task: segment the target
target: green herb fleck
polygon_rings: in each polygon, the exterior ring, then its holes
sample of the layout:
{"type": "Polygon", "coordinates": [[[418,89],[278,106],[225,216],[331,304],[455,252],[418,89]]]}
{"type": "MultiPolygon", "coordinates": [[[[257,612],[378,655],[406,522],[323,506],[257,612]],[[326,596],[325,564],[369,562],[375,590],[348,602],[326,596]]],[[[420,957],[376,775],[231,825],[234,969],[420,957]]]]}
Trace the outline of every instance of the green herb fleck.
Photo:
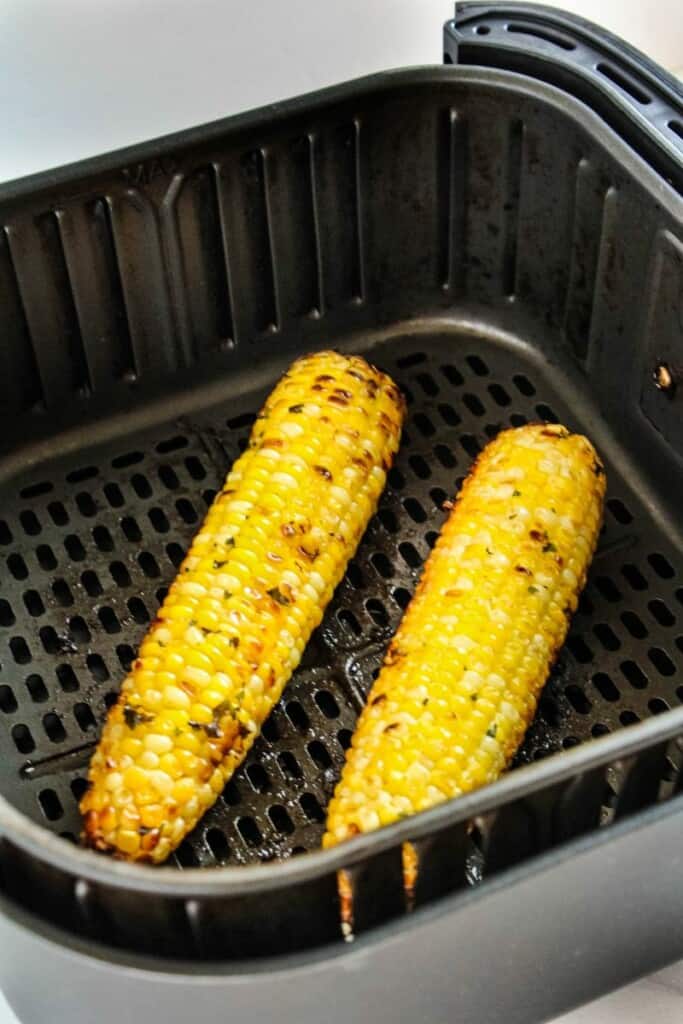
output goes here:
{"type": "Polygon", "coordinates": [[[513,520],[517,518],[517,513],[513,513],[508,516],[509,521],[510,520],[513,520]]]}
{"type": "Polygon", "coordinates": [[[213,564],[213,568],[217,570],[221,569],[227,564],[227,560],[218,560],[214,559],[213,564]]]}
{"type": "Polygon", "coordinates": [[[513,498],[514,497],[518,497],[521,496],[521,491],[515,488],[512,493],[513,498]]]}
{"type": "Polygon", "coordinates": [[[472,693],[470,696],[470,701],[475,702],[478,700],[479,694],[477,693],[472,693]]]}
{"type": "Polygon", "coordinates": [[[228,589],[224,590],[224,598],[225,600],[229,600],[233,595],[228,589]]]}
{"type": "Polygon", "coordinates": [[[538,593],[539,588],[537,586],[531,585],[528,587],[528,591],[530,594],[534,594],[538,593]]]}
{"type": "Polygon", "coordinates": [[[291,604],[291,599],[284,594],[276,586],[267,591],[268,595],[277,603],[282,606],[286,606],[291,604]]]}
{"type": "Polygon", "coordinates": [[[542,550],[544,553],[553,552],[557,551],[555,544],[549,541],[543,546],[542,550]]]}
{"type": "Polygon", "coordinates": [[[489,547],[487,545],[486,549],[486,553],[490,556],[494,555],[493,554],[493,550],[489,547]]]}
{"type": "Polygon", "coordinates": [[[486,733],[487,737],[491,738],[495,738],[497,734],[497,724],[495,723],[488,728],[486,733]]]}
{"type": "Polygon", "coordinates": [[[225,547],[230,548],[234,548],[235,546],[235,541],[234,537],[230,537],[225,540],[224,545],[225,547]]]}

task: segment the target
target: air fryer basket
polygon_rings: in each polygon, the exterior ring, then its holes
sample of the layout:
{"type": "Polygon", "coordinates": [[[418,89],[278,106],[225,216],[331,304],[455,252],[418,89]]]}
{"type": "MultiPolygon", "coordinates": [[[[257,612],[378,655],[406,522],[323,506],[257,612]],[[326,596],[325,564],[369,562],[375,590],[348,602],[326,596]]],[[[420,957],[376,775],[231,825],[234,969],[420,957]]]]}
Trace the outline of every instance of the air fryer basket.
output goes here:
{"type": "MultiPolygon", "coordinates": [[[[549,86],[500,71],[430,69],[378,77],[3,188],[0,275],[4,369],[0,377],[0,551],[3,561],[0,606],[0,888],[12,947],[2,970],[11,998],[38,1019],[46,999],[26,988],[25,949],[40,941],[47,978],[78,968],[88,996],[56,987],[50,1005],[72,1020],[92,1020],[94,992],[121,982],[130,965],[156,972],[154,995],[138,977],[128,990],[132,1004],[174,1021],[174,984],[164,989],[159,972],[194,989],[202,978],[243,1004],[245,976],[282,975],[285,1007],[320,1019],[320,1006],[301,1007],[295,977],[308,965],[326,979],[331,1003],[347,969],[356,972],[358,999],[381,992],[388,949],[449,937],[431,953],[442,980],[422,1005],[432,1014],[478,1007],[478,1020],[498,1020],[501,993],[488,977],[500,954],[487,914],[497,916],[499,935],[525,919],[533,943],[547,925],[521,913],[514,898],[554,900],[547,878],[575,886],[580,857],[593,857],[610,876],[575,897],[605,914],[621,869],[604,851],[622,849],[625,881],[633,835],[680,835],[680,757],[683,639],[679,634],[683,431],[680,418],[681,204],[676,193],[583,106],[549,86]],[[404,442],[377,515],[280,705],[234,781],[165,870],[121,865],[75,847],[77,804],[94,739],[120,679],[207,505],[246,438],[260,400],[296,353],[330,345],[363,352],[396,377],[410,402],[404,442]],[[322,820],[358,710],[442,521],[442,507],[482,445],[504,425],[557,418],[591,435],[606,460],[609,488],[605,528],[585,595],[513,772],[497,785],[329,853],[316,852],[322,820]],[[334,870],[344,863],[353,873],[357,940],[345,951],[338,928],[334,870]],[[452,990],[452,958],[473,925],[486,937],[467,989],[452,990]],[[400,843],[413,839],[421,857],[415,909],[408,913],[400,884],[400,843]]],[[[589,982],[589,964],[564,965],[578,998],[638,972],[630,960],[589,982]]],[[[556,996],[537,996],[521,1017],[521,987],[508,992],[509,1021],[533,1020],[575,998],[558,982],[556,996]]],[[[683,935],[664,914],[641,969],[683,953],[683,935]]],[[[644,894],[619,912],[633,925],[660,908],[664,891],[644,894]]],[[[568,912],[554,934],[568,939],[582,924],[568,912]]],[[[350,1012],[347,995],[325,1012],[333,1021],[350,1012]]],[[[114,1020],[115,1003],[97,999],[98,1020],[114,1020]]],[[[559,949],[549,971],[562,970],[559,949]]]]}

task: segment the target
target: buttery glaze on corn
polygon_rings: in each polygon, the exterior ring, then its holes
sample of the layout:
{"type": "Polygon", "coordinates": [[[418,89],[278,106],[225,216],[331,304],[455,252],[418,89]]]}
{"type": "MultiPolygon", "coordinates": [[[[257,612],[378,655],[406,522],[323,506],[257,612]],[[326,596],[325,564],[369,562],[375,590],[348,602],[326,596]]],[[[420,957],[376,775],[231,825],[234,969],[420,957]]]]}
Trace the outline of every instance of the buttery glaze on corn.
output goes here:
{"type": "Polygon", "coordinates": [[[275,388],[255,424],[247,450],[234,465],[194,541],[122,687],[120,698],[109,714],[89,772],[89,788],[81,802],[86,841],[95,848],[129,860],[163,861],[212,805],[247,752],[297,664],[374,511],[399,442],[405,404],[392,380],[358,357],[322,352],[297,360],[275,388]]]}
{"type": "MultiPolygon", "coordinates": [[[[328,847],[435,805],[497,779],[515,753],[530,722],[554,658],[564,640],[595,549],[601,522],[605,483],[604,470],[589,440],[558,425],[529,425],[502,433],[484,449],[458,496],[385,659],[357,725],[338,786],[329,807],[324,845],[328,847]]],[[[406,843],[403,866],[408,890],[415,875],[414,850],[406,843]]]]}

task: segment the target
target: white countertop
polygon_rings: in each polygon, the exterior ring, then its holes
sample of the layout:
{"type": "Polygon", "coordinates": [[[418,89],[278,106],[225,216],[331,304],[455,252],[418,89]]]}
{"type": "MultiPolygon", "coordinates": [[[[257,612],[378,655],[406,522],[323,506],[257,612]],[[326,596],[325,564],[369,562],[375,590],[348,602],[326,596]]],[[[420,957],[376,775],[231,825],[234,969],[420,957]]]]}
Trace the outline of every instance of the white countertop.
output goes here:
{"type": "MultiPolygon", "coordinates": [[[[441,24],[453,14],[448,0],[220,0],[6,0],[0,0],[0,96],[4,119],[3,144],[0,148],[0,182],[379,70],[441,61],[441,24]]],[[[658,4],[645,4],[640,0],[545,0],[598,21],[638,45],[666,67],[683,67],[683,33],[671,31],[680,19],[680,0],[658,0],[658,4]]],[[[678,1024],[683,1018],[683,962],[561,1018],[556,1024],[678,1024]]],[[[0,1024],[17,1024],[16,1019],[0,994],[0,1024]]],[[[26,1024],[62,1024],[36,1021],[26,1024]]]]}

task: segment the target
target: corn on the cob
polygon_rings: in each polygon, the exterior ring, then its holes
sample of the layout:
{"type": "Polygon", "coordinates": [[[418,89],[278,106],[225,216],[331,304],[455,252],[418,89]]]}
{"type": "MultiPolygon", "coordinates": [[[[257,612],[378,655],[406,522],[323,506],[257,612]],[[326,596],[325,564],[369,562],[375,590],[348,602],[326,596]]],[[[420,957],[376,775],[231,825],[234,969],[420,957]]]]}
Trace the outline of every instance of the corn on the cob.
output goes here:
{"type": "Polygon", "coordinates": [[[244,757],[292,673],[374,511],[399,441],[403,412],[403,397],[389,378],[359,358],[324,351],[298,360],[274,389],[254,427],[247,451],[237,460],[198,533],[123,685],[119,701],[110,712],[89,772],[90,787],[81,802],[87,843],[129,860],[163,861],[212,805],[244,757]]]}
{"type": "MultiPolygon", "coordinates": [[[[329,808],[324,845],[328,847],[493,781],[505,768],[523,738],[557,650],[563,642],[592,558],[600,528],[605,481],[603,468],[590,442],[558,425],[531,425],[501,433],[482,453],[464,485],[434,549],[360,717],[341,778],[329,808]]],[[[406,843],[403,869],[409,889],[416,870],[414,850],[406,843]]]]}

